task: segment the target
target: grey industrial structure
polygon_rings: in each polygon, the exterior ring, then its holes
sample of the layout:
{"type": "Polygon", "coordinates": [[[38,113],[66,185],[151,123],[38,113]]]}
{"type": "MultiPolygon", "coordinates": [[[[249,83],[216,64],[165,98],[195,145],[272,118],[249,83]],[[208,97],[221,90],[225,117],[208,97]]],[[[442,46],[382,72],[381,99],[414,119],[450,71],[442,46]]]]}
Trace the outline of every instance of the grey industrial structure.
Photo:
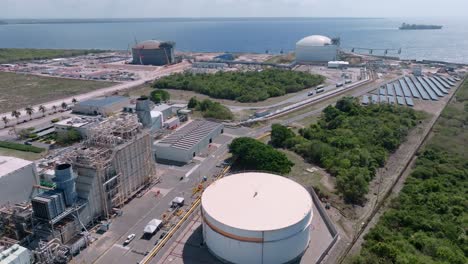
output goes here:
{"type": "Polygon", "coordinates": [[[175,43],[169,41],[147,40],[136,44],[132,48],[133,64],[146,65],[154,65],[158,66],[170,64],[174,63],[174,51],[175,43]]]}
{"type": "Polygon", "coordinates": [[[316,35],[312,35],[304,38],[297,42],[295,51],[296,59],[297,64],[309,64],[326,63],[330,61],[336,61],[338,56],[339,39],[332,39],[325,36],[316,35]]]}
{"type": "Polygon", "coordinates": [[[32,186],[39,184],[39,180],[34,162],[29,161],[13,157],[4,156],[0,156],[0,207],[8,202],[13,203],[17,203],[27,201],[36,193],[32,186]]]}
{"type": "Polygon", "coordinates": [[[130,99],[128,97],[120,96],[109,96],[107,97],[102,97],[79,102],[73,107],[73,113],[88,115],[97,115],[108,116],[114,113],[122,111],[122,109],[130,103],[130,99]]]}
{"type": "Polygon", "coordinates": [[[189,162],[212,142],[214,138],[223,133],[224,126],[222,124],[210,121],[202,120],[195,120],[190,122],[165,138],[155,143],[154,147],[156,160],[163,162],[176,163],[184,164],[189,162]]]}

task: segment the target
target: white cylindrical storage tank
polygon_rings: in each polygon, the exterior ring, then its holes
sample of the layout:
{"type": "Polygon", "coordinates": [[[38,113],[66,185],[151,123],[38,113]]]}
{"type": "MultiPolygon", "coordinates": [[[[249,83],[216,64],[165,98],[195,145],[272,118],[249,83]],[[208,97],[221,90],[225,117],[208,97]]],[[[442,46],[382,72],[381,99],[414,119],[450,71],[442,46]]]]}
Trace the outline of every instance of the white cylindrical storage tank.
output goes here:
{"type": "Polygon", "coordinates": [[[312,35],[302,39],[296,43],[296,48],[295,52],[296,56],[296,62],[300,64],[310,64],[324,62],[333,61],[337,59],[338,47],[337,45],[334,45],[332,39],[325,36],[316,35],[312,35]]]}
{"type": "Polygon", "coordinates": [[[204,192],[201,199],[203,224],[203,235],[205,243],[212,254],[223,261],[228,263],[271,264],[292,262],[300,258],[309,245],[311,220],[313,216],[311,196],[306,189],[299,184],[287,178],[269,173],[248,172],[231,175],[223,178],[210,185],[204,192]]]}

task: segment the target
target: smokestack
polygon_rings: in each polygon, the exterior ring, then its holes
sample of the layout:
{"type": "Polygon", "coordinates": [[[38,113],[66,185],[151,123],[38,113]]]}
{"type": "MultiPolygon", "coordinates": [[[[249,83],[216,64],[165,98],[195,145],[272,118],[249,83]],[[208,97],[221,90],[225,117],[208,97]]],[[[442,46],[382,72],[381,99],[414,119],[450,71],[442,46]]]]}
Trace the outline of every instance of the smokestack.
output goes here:
{"type": "Polygon", "coordinates": [[[55,167],[55,176],[52,180],[56,183],[57,189],[63,190],[65,201],[66,206],[72,206],[76,201],[77,196],[75,184],[75,179],[74,174],[72,170],[71,164],[64,163],[66,164],[60,164],[55,167]]]}

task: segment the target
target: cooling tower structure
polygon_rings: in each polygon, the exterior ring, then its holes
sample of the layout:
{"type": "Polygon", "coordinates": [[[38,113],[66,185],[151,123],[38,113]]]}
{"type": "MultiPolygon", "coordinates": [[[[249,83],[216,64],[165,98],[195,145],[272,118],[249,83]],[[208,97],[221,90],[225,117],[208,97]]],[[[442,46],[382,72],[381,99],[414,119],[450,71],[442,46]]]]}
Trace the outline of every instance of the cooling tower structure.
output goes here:
{"type": "Polygon", "coordinates": [[[294,262],[301,257],[309,245],[311,220],[313,216],[311,196],[306,189],[297,183],[284,177],[266,173],[248,172],[225,177],[210,185],[204,192],[201,199],[203,224],[203,234],[204,240],[210,252],[222,261],[229,263],[269,264],[294,262]]]}
{"type": "Polygon", "coordinates": [[[58,189],[63,191],[65,203],[66,207],[71,206],[76,202],[77,196],[75,184],[75,177],[72,170],[72,166],[66,163],[64,164],[60,164],[55,167],[55,178],[52,180],[56,183],[57,189],[58,189]]]}

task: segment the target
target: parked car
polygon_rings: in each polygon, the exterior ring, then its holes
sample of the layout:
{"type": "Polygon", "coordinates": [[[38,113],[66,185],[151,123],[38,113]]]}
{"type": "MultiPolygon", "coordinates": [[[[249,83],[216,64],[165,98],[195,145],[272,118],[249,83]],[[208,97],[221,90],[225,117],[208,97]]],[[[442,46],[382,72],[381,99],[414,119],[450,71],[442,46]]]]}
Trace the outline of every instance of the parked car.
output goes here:
{"type": "Polygon", "coordinates": [[[124,242],[124,245],[128,245],[135,237],[136,235],[134,234],[130,234],[124,242]]]}

